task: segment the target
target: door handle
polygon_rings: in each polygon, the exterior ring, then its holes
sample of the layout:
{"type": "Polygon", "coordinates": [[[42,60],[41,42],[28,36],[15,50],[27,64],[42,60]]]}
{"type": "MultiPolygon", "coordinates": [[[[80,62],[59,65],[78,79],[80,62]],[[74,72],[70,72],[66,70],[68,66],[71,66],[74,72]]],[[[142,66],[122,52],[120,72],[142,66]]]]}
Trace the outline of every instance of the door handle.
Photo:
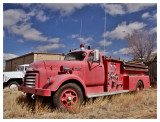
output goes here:
{"type": "Polygon", "coordinates": [[[102,65],[99,65],[99,67],[102,67],[102,65]]]}

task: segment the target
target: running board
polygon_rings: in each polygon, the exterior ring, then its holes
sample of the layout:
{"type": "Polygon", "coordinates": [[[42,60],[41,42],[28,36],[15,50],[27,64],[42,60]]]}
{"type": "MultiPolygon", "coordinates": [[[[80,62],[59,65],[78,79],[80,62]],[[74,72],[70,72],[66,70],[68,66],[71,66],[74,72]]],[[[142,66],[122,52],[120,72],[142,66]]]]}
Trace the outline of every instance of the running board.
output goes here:
{"type": "Polygon", "coordinates": [[[108,92],[94,93],[88,93],[88,98],[97,97],[104,96],[117,94],[130,92],[128,91],[130,90],[120,90],[118,91],[108,92]]]}

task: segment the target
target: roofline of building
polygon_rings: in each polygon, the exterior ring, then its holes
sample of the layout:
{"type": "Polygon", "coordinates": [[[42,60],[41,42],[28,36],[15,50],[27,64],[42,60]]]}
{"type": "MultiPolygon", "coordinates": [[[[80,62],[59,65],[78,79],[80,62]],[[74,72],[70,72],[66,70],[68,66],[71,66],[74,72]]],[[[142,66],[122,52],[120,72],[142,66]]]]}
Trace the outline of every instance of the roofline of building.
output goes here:
{"type": "Polygon", "coordinates": [[[23,55],[13,58],[6,60],[7,61],[13,60],[16,59],[26,56],[33,54],[43,54],[56,55],[60,55],[65,56],[65,54],[63,53],[54,53],[42,52],[33,52],[23,55]]]}

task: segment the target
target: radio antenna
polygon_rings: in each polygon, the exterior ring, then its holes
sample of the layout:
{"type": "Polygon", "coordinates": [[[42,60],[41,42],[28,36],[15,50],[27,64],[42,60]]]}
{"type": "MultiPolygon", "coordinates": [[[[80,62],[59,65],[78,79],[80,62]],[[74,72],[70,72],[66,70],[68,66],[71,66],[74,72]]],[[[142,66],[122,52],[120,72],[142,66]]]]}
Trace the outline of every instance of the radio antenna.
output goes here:
{"type": "Polygon", "coordinates": [[[82,20],[81,18],[81,22],[80,33],[80,46],[81,44],[81,37],[82,25],[82,20]]]}
{"type": "Polygon", "coordinates": [[[104,55],[105,53],[105,43],[106,39],[105,38],[106,26],[106,13],[104,9],[105,14],[105,18],[104,27],[104,55]]]}

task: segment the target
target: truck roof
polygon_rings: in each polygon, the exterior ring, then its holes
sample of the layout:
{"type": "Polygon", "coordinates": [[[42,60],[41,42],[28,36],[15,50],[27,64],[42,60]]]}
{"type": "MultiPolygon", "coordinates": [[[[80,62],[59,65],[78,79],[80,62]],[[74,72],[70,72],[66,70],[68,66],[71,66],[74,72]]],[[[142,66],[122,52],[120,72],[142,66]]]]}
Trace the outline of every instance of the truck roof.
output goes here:
{"type": "Polygon", "coordinates": [[[17,65],[20,66],[29,66],[29,64],[24,64],[22,65],[17,65]]]}

